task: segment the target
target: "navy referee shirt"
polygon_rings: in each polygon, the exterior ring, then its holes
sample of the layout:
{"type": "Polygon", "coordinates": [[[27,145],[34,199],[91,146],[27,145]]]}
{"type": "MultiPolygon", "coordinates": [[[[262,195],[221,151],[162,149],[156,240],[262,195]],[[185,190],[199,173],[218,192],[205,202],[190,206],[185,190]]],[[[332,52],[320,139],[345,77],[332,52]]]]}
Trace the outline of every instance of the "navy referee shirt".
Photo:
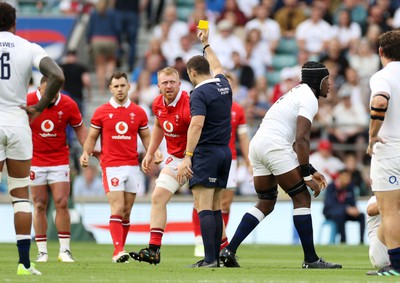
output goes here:
{"type": "Polygon", "coordinates": [[[205,120],[201,135],[199,140],[198,145],[228,145],[231,137],[231,118],[232,96],[232,89],[226,77],[219,73],[215,78],[206,80],[198,84],[192,92],[190,96],[190,108],[192,117],[199,115],[205,116],[205,120]]]}

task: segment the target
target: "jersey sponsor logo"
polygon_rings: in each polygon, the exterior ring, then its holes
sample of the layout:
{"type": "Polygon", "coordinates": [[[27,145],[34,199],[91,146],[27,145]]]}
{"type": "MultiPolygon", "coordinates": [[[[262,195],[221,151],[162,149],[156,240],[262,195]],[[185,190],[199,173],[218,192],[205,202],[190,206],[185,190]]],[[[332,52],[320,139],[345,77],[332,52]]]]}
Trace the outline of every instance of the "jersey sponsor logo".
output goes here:
{"type": "Polygon", "coordinates": [[[111,185],[115,187],[119,185],[119,179],[115,177],[114,177],[109,181],[111,181],[111,185]]]}
{"type": "Polygon", "coordinates": [[[173,158],[172,157],[168,157],[166,161],[165,162],[166,166],[167,165],[173,161],[173,158]]]}
{"type": "Polygon", "coordinates": [[[172,123],[168,121],[164,121],[163,126],[164,130],[169,133],[173,132],[174,128],[172,123]]]}
{"type": "Polygon", "coordinates": [[[229,93],[229,87],[224,87],[220,88],[217,88],[218,92],[220,92],[221,95],[225,95],[229,93]]]}
{"type": "Polygon", "coordinates": [[[30,180],[34,180],[35,178],[35,172],[31,171],[30,172],[30,180]]]}
{"type": "Polygon", "coordinates": [[[126,134],[129,128],[128,127],[127,123],[123,121],[121,121],[116,124],[115,128],[116,132],[120,135],[114,135],[110,137],[114,140],[131,140],[132,138],[132,137],[128,135],[123,135],[126,134]]]}
{"type": "Polygon", "coordinates": [[[55,137],[58,135],[54,133],[55,134],[50,133],[54,128],[54,124],[51,120],[47,119],[41,123],[41,130],[46,133],[40,133],[39,135],[43,137],[55,137]]]}

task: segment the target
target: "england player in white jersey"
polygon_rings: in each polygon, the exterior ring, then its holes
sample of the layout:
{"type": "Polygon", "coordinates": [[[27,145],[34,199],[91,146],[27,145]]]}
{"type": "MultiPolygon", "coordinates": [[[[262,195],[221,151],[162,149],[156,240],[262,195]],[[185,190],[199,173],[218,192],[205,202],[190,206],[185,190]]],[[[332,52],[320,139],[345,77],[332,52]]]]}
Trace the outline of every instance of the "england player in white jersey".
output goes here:
{"type": "Polygon", "coordinates": [[[399,115],[400,111],[400,85],[399,81],[400,67],[400,49],[398,48],[400,40],[400,30],[385,32],[379,38],[379,54],[383,68],[372,76],[370,80],[371,95],[370,104],[370,117],[369,142],[367,153],[372,156],[370,173],[371,181],[371,187],[376,197],[380,213],[382,217],[381,229],[383,230],[390,261],[390,265],[384,267],[376,272],[369,272],[370,275],[400,276],[400,216],[399,212],[400,206],[400,119],[399,115]]]}
{"type": "Polygon", "coordinates": [[[379,211],[376,196],[372,196],[369,200],[367,204],[367,228],[369,241],[370,245],[369,250],[369,256],[371,263],[374,267],[379,269],[384,267],[390,264],[388,253],[382,229],[379,229],[382,220],[379,211]]]}
{"type": "Polygon", "coordinates": [[[300,238],[304,254],[303,268],[341,268],[341,265],[325,261],[316,254],[313,239],[313,232],[311,214],[311,197],[308,191],[307,186],[314,190],[314,197],[318,196],[321,190],[326,187],[326,181],[323,175],[317,172],[309,163],[311,123],[318,110],[318,97],[326,98],[329,91],[329,73],[327,68],[322,64],[315,62],[308,62],[302,66],[302,83],[292,89],[283,96],[272,106],[263,119],[259,129],[250,142],[249,157],[253,168],[254,184],[259,202],[244,215],[229,245],[221,251],[220,256],[226,266],[239,267],[235,254],[240,244],[263,219],[273,211],[278,195],[278,185],[291,197],[293,204],[293,221],[300,238]]]}
{"type": "Polygon", "coordinates": [[[51,59],[41,47],[15,35],[16,25],[16,9],[6,2],[0,2],[0,111],[1,115],[0,124],[0,181],[4,163],[6,163],[8,174],[8,187],[14,210],[14,221],[19,257],[17,275],[41,275],[30,262],[29,254],[31,241],[31,232],[32,218],[28,191],[30,167],[32,155],[32,138],[28,116],[33,119],[39,115],[47,106],[58,92],[64,80],[63,73],[56,63],[51,59]],[[35,106],[25,106],[28,83],[31,77],[32,67],[36,67],[45,76],[49,78],[49,84],[42,98],[35,106]]]}

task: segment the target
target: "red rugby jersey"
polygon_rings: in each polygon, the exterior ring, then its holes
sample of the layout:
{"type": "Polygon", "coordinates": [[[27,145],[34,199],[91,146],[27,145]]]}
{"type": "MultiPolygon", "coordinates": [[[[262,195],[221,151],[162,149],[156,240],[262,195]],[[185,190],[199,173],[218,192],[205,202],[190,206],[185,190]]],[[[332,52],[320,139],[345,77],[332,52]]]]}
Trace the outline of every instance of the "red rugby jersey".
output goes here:
{"type": "Polygon", "coordinates": [[[157,96],[154,101],[152,106],[152,110],[159,122],[159,123],[163,130],[166,141],[168,153],[179,158],[183,158],[186,147],[187,139],[187,133],[191,118],[190,113],[189,94],[182,90],[171,104],[167,105],[165,103],[162,95],[157,96]]]}
{"type": "Polygon", "coordinates": [[[232,129],[230,142],[229,145],[232,155],[232,160],[236,160],[237,159],[236,140],[236,135],[239,127],[246,127],[246,121],[245,114],[244,110],[241,105],[234,101],[233,101],[232,105],[231,114],[231,125],[232,129]]]}
{"type": "MultiPolygon", "coordinates": [[[[81,114],[77,105],[69,96],[62,94],[61,93],[53,106],[44,110],[30,125],[32,131],[33,151],[32,166],[50,166],[69,165],[69,149],[66,140],[66,128],[68,124],[74,127],[81,126],[83,122],[81,114]]],[[[38,91],[27,94],[27,105],[35,105],[39,101],[41,96],[38,91]]]]}
{"type": "Polygon", "coordinates": [[[137,139],[139,130],[148,128],[148,118],[144,110],[139,106],[133,103],[128,99],[126,103],[122,106],[115,102],[112,97],[109,102],[100,106],[95,110],[91,122],[91,127],[101,130],[101,148],[102,146],[100,157],[102,168],[108,167],[125,166],[131,165],[129,166],[139,165],[137,146],[137,139]]]}

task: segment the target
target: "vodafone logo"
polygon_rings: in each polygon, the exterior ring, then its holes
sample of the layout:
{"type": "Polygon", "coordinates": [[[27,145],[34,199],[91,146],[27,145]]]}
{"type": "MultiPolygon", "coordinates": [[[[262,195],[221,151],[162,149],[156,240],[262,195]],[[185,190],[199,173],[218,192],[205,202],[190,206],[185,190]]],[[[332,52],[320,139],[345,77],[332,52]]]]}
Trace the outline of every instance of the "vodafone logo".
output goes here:
{"type": "Polygon", "coordinates": [[[118,122],[115,127],[116,132],[121,135],[125,134],[128,130],[128,126],[125,122],[121,121],[122,122],[118,122]]]}
{"type": "Polygon", "coordinates": [[[54,128],[54,123],[50,120],[47,119],[42,122],[41,127],[42,131],[47,132],[47,133],[52,131],[54,128]]]}
{"type": "Polygon", "coordinates": [[[164,121],[163,126],[164,130],[169,133],[173,132],[174,128],[172,123],[168,121],[164,121]]]}

